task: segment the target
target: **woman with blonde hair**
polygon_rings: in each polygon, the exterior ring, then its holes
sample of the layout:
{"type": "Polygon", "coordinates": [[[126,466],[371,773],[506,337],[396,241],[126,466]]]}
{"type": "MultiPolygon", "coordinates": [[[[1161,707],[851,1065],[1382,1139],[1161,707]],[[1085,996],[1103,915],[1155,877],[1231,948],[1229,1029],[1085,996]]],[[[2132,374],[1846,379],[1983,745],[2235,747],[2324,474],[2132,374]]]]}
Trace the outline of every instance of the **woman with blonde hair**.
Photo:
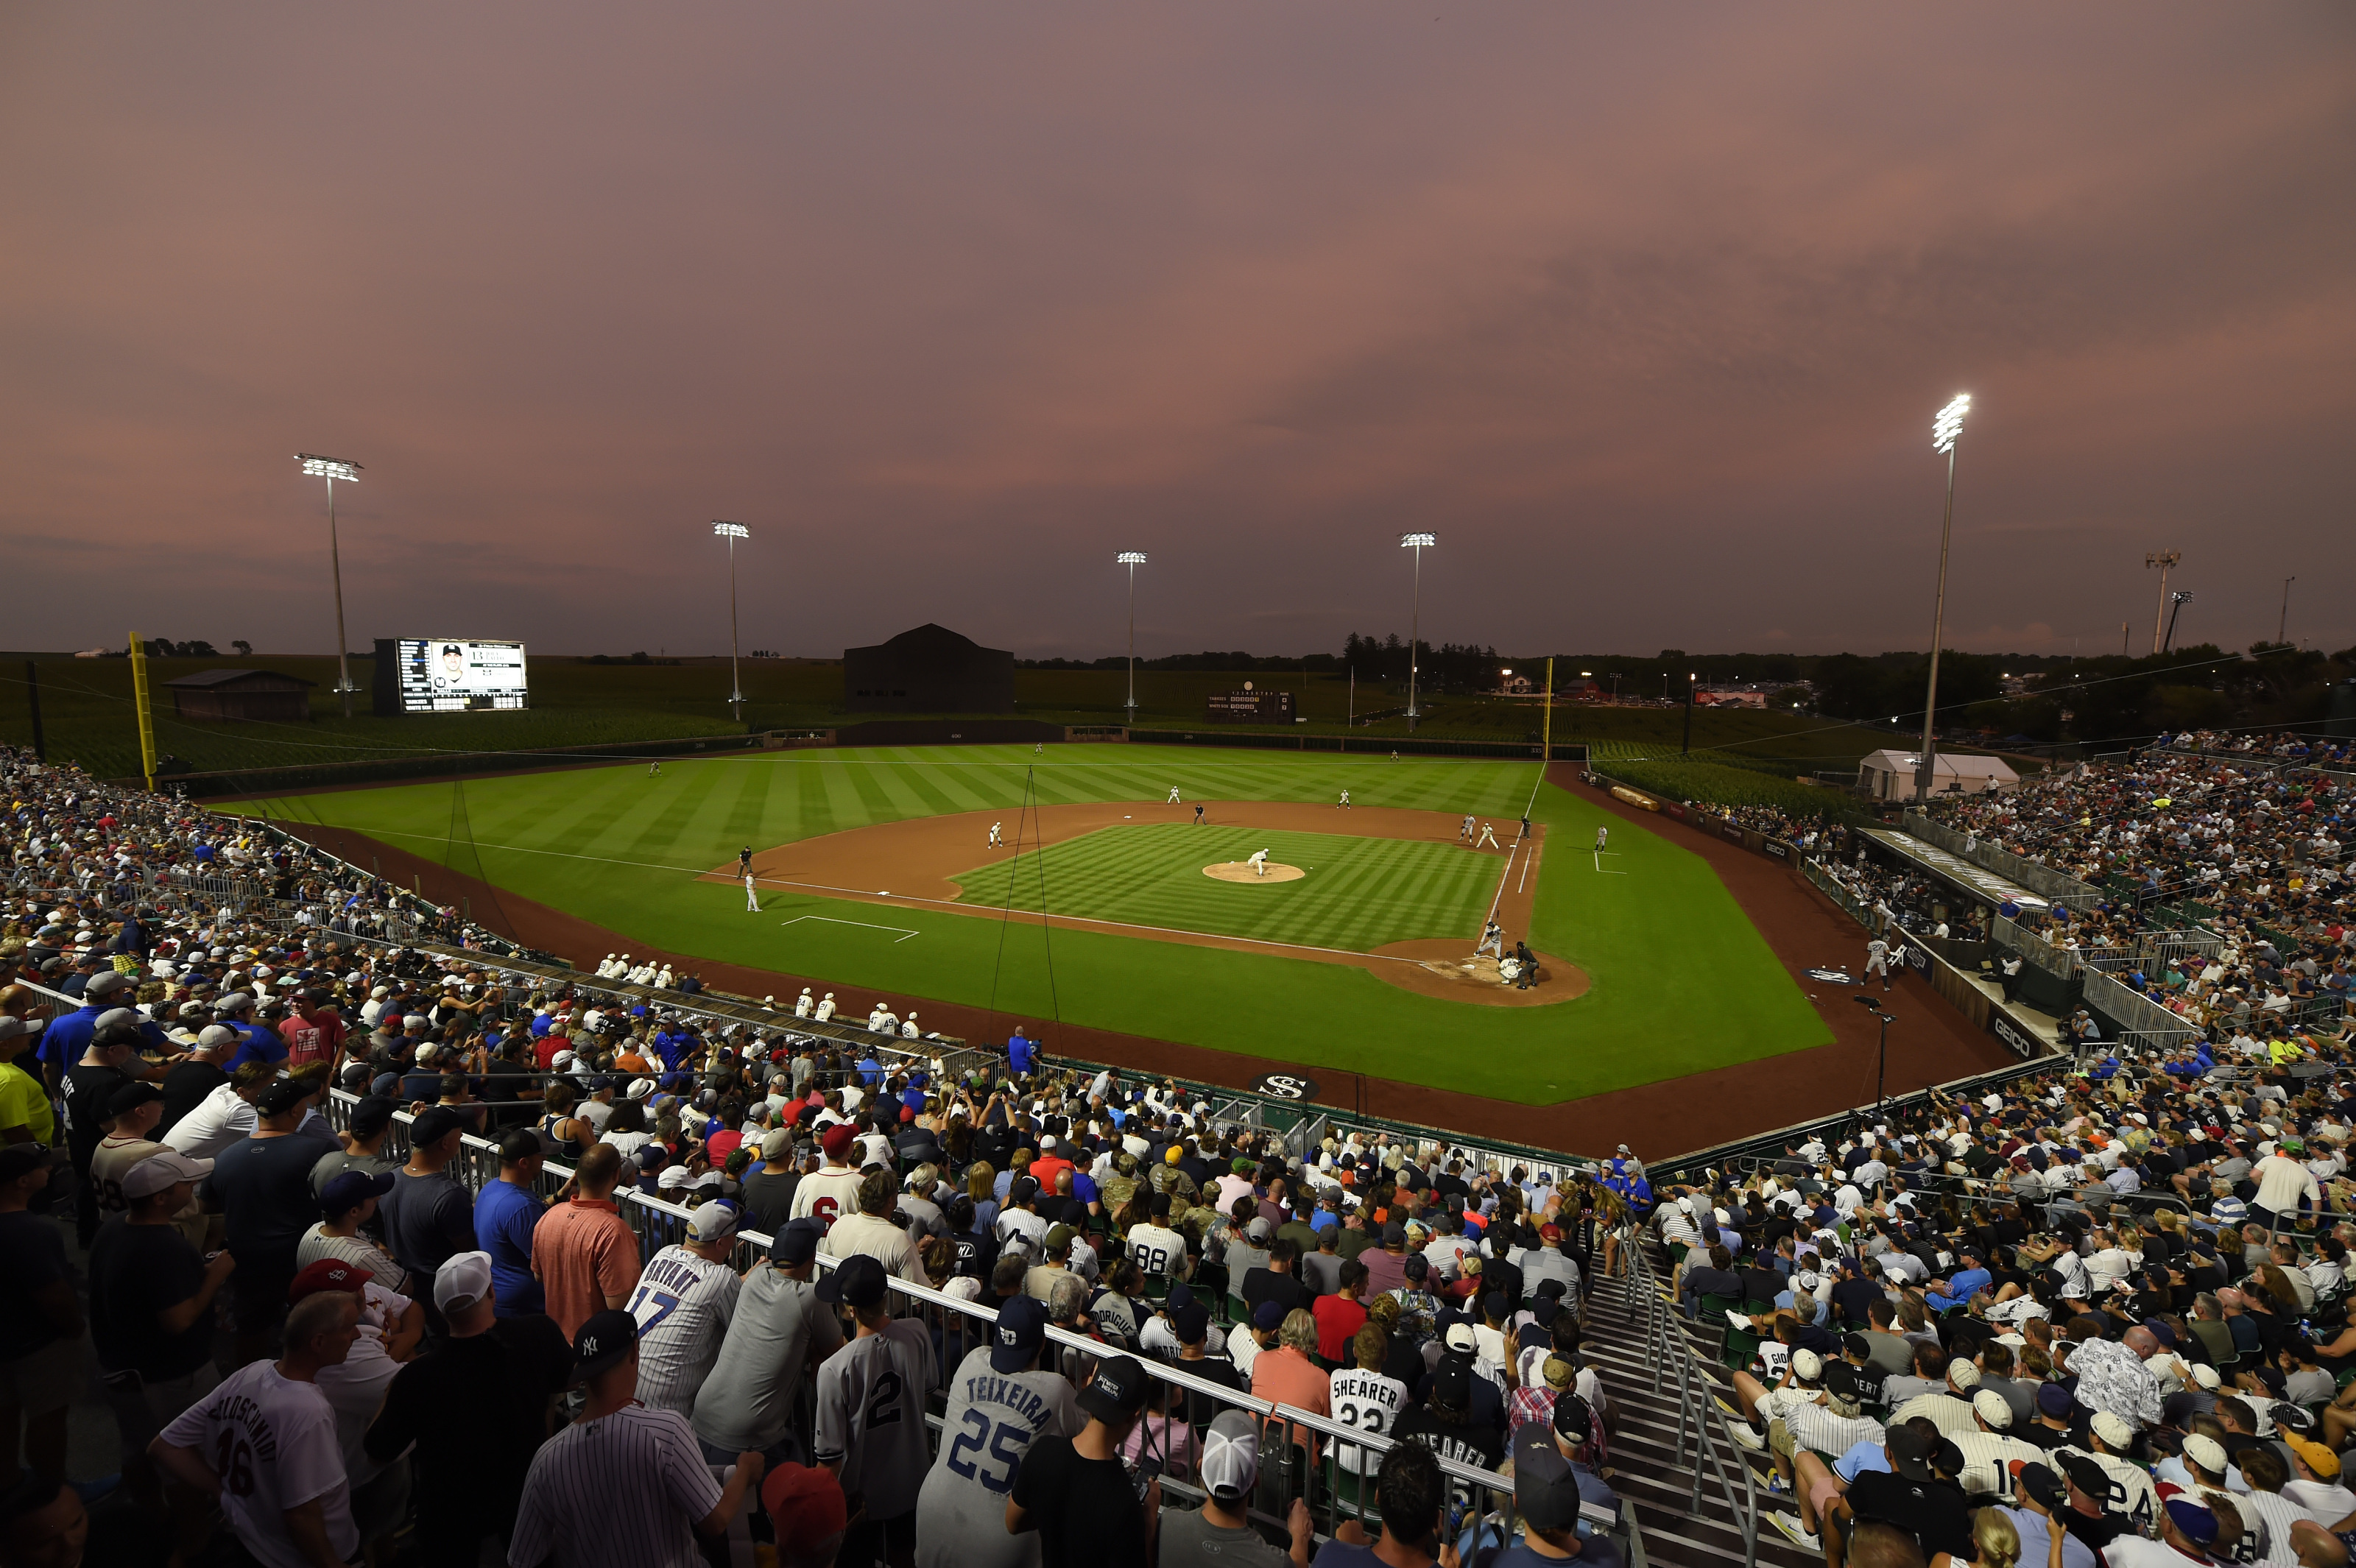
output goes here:
{"type": "MultiPolygon", "coordinates": [[[[2022,1542],[2017,1529],[2002,1508],[1990,1506],[1980,1509],[1973,1517],[1973,1538],[1976,1552],[1976,1568],[2015,1568],[2021,1555],[2022,1542]]],[[[2057,1529],[2049,1531],[2057,1548],[2067,1531],[2057,1529]]]]}

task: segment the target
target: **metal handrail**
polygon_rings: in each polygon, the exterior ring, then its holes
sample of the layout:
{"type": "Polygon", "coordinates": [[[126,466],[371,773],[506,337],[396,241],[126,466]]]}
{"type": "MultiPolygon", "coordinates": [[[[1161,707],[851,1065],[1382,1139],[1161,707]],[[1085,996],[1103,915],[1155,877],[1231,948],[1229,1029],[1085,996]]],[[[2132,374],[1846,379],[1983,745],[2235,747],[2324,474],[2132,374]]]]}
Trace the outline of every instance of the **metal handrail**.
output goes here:
{"type": "Polygon", "coordinates": [[[1756,1476],[1727,1432],[1728,1409],[1718,1394],[1716,1382],[1702,1371],[1690,1340],[1653,1272],[1646,1236],[1641,1232],[1630,1238],[1629,1293],[1644,1315],[1645,1339],[1654,1366],[1654,1392],[1662,1393],[1665,1379],[1675,1378],[1678,1414],[1675,1451],[1678,1464],[1689,1464],[1693,1477],[1687,1512],[1699,1516],[1706,1478],[1713,1478],[1743,1538],[1745,1568],[1755,1568],[1759,1529],[1756,1476]],[[1730,1454],[1742,1477],[1742,1493],[1738,1500],[1726,1462],[1730,1454]]]}

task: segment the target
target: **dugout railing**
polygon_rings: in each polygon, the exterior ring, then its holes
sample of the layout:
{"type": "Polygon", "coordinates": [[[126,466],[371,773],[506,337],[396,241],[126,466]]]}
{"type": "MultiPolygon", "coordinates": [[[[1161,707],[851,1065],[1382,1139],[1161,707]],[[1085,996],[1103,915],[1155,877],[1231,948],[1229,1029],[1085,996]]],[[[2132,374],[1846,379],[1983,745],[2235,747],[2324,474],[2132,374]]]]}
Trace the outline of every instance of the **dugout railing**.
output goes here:
{"type": "MultiPolygon", "coordinates": [[[[1370,1477],[1392,1440],[1312,1412],[1242,1394],[1183,1371],[1183,1364],[1108,1342],[1059,1324],[1046,1330],[1055,1365],[1083,1383],[1097,1360],[1114,1354],[1134,1354],[1151,1381],[1183,1395],[1185,1415],[1182,1430],[1156,1426],[1173,1451],[1141,1456],[1160,1459],[1166,1499],[1189,1504],[1199,1499],[1200,1431],[1222,1410],[1241,1410],[1261,1425],[1307,1433],[1310,1442],[1264,1449],[1261,1482],[1248,1509],[1254,1523],[1280,1537],[1293,1495],[1307,1502],[1322,1542],[1345,1520],[1364,1520],[1371,1535],[1378,1531],[1372,1487],[1345,1467],[1355,1458],[1370,1477]]],[[[895,1278],[889,1301],[894,1317],[923,1320],[935,1340],[936,1384],[927,1392],[926,1422],[937,1455],[945,1387],[968,1351],[989,1343],[994,1310],[895,1278]]],[[[1517,1532],[1512,1480],[1507,1477],[1441,1456],[1452,1493],[1468,1505],[1457,1541],[1465,1558],[1480,1547],[1508,1544],[1517,1532]]],[[[686,1237],[691,1211],[631,1189],[617,1189],[614,1198],[647,1256],[686,1237]]],[[[1583,1504],[1582,1523],[1611,1537],[1632,1568],[1646,1565],[1641,1531],[1624,1499],[1617,1509],[1583,1504]]],[[[467,1133],[450,1171],[473,1194],[499,1178],[496,1146],[467,1133]]],[[[740,1228],[730,1264],[741,1272],[766,1265],[771,1235],[740,1228]]],[[[792,1435],[806,1457],[814,1426],[814,1380],[805,1375],[798,1389],[792,1435]]],[[[569,1167],[545,1162],[533,1181],[536,1196],[552,1200],[573,1174],[569,1167]]],[[[406,1157],[411,1115],[399,1111],[387,1138],[387,1153],[406,1157]]],[[[335,1090],[323,1108],[331,1125],[342,1126],[357,1096],[335,1090]]],[[[822,1255],[815,1263],[821,1275],[837,1267],[837,1259],[822,1255]]],[[[1148,1399],[1148,1413],[1167,1407],[1159,1392],[1148,1399]]],[[[1746,1520],[1745,1541],[1755,1540],[1755,1522],[1746,1520]]]]}

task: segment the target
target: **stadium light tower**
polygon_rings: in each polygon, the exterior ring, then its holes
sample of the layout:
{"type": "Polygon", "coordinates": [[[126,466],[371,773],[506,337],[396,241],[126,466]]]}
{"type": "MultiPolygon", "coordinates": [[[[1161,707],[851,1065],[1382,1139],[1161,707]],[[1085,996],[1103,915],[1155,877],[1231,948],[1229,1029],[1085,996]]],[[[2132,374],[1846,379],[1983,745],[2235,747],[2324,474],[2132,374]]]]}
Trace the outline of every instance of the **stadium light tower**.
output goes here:
{"type": "Polygon", "coordinates": [[[1944,603],[1946,583],[1954,485],[1955,450],[1971,401],[1968,394],[1958,394],[1934,416],[1933,450],[1947,457],[1946,499],[1943,520],[1922,752],[1917,773],[1917,804],[1927,802],[1934,776],[1936,699],[1940,654],[1944,633],[1944,603]]]}
{"type": "Polygon", "coordinates": [[[1411,632],[1409,646],[1410,688],[1407,717],[1410,732],[1414,730],[1419,716],[1417,705],[1418,643],[1419,633],[1419,572],[1421,549],[1436,547],[1436,536],[1430,532],[1410,532],[1400,535],[1400,547],[1415,550],[1414,594],[1411,610],[1411,632]]]}
{"type": "Polygon", "coordinates": [[[297,453],[305,475],[322,477],[327,481],[330,528],[331,560],[337,629],[338,678],[337,688],[341,699],[342,716],[348,720],[352,716],[352,698],[355,688],[348,674],[348,644],[340,587],[339,548],[335,519],[334,484],[338,480],[357,482],[360,464],[316,454],[297,453]]]}
{"type": "Polygon", "coordinates": [[[2169,601],[2168,581],[2169,571],[2181,560],[2181,552],[2178,550],[2147,552],[2146,569],[2158,568],[2160,571],[2159,591],[2156,607],[2152,652],[2156,656],[2162,651],[2163,620],[2169,601]]]}
{"type": "Polygon", "coordinates": [[[1136,707],[1134,693],[1134,593],[1136,567],[1148,563],[1148,555],[1141,551],[1124,551],[1116,556],[1117,563],[1128,568],[1129,586],[1129,630],[1127,718],[1130,725],[1134,728],[1136,707]]]}
{"type": "Polygon", "coordinates": [[[734,570],[734,545],[737,539],[749,538],[748,531],[742,524],[715,519],[712,524],[713,535],[727,539],[731,603],[732,661],[732,696],[730,699],[734,719],[741,723],[743,698],[738,672],[738,641],[735,579],[734,570]]]}

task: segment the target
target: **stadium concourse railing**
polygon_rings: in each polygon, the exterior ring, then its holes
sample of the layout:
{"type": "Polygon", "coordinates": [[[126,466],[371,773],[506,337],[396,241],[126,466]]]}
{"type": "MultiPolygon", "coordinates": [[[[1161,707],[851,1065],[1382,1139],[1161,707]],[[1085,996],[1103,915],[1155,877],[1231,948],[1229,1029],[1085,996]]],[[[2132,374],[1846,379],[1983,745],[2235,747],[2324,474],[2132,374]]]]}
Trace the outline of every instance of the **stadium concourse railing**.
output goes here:
{"type": "Polygon", "coordinates": [[[2102,891],[2039,862],[2029,860],[1980,838],[1957,831],[1910,808],[1901,814],[1901,826],[1907,834],[1933,845],[2008,880],[2053,902],[2084,910],[2105,901],[2102,891]]]}
{"type": "MultiPolygon", "coordinates": [[[[1165,1496],[1177,1502],[1199,1502],[1200,1430],[1221,1410],[1240,1409],[1264,1426],[1278,1423],[1312,1435],[1305,1451],[1294,1445],[1300,1487],[1290,1494],[1270,1483],[1275,1468],[1264,1461],[1261,1484],[1248,1509],[1255,1522],[1280,1533],[1293,1495],[1302,1495],[1323,1540],[1345,1520],[1365,1520],[1376,1531],[1372,1488],[1343,1466],[1354,1460],[1370,1476],[1392,1440],[1313,1413],[1237,1392],[1183,1371],[1182,1365],[1052,1325],[1046,1331],[1054,1366],[1085,1384],[1097,1360],[1111,1354],[1134,1353],[1151,1381],[1184,1393],[1186,1414],[1183,1427],[1162,1431],[1165,1446],[1184,1452],[1142,1453],[1140,1458],[1159,1461],[1165,1496]]],[[[994,1310],[895,1278],[889,1304],[894,1316],[923,1320],[933,1333],[937,1366],[934,1394],[942,1392],[968,1352],[990,1342],[994,1310]]],[[[1467,1504],[1458,1544],[1467,1559],[1481,1546],[1506,1544],[1518,1531],[1510,1477],[1442,1456],[1453,1494],[1467,1504]]],[[[642,1257],[685,1240],[691,1210],[626,1188],[614,1194],[626,1221],[639,1238],[642,1257]]],[[[1609,1534],[1633,1568],[1647,1563],[1634,1513],[1623,1500],[1617,1509],[1584,1504],[1581,1518],[1593,1530],[1609,1534]]],[[[492,1140],[467,1133],[452,1173],[474,1193],[498,1178],[498,1152],[492,1140]]],[[[773,1237],[758,1231],[739,1230],[731,1263],[742,1273],[765,1264],[773,1237]]],[[[807,1455],[813,1428],[813,1379],[801,1380],[793,1435],[807,1455]]],[[[535,1195],[552,1200],[573,1177],[571,1168],[545,1162],[534,1180],[535,1195]]],[[[359,1097],[337,1089],[324,1110],[330,1125],[341,1128],[359,1097]]],[[[412,1114],[396,1111],[387,1152],[405,1157],[412,1114]]],[[[938,1402],[927,1399],[926,1423],[936,1452],[942,1429],[938,1402]]],[[[1706,1409],[1696,1403],[1697,1441],[1708,1451],[1710,1439],[1699,1429],[1706,1409]]],[[[838,1261],[823,1254],[815,1261],[820,1274],[831,1272],[838,1261]]],[[[1148,1413],[1169,1408],[1164,1397],[1149,1398],[1148,1413]]],[[[1755,1521],[1746,1520],[1746,1541],[1755,1540],[1755,1521]]]]}

